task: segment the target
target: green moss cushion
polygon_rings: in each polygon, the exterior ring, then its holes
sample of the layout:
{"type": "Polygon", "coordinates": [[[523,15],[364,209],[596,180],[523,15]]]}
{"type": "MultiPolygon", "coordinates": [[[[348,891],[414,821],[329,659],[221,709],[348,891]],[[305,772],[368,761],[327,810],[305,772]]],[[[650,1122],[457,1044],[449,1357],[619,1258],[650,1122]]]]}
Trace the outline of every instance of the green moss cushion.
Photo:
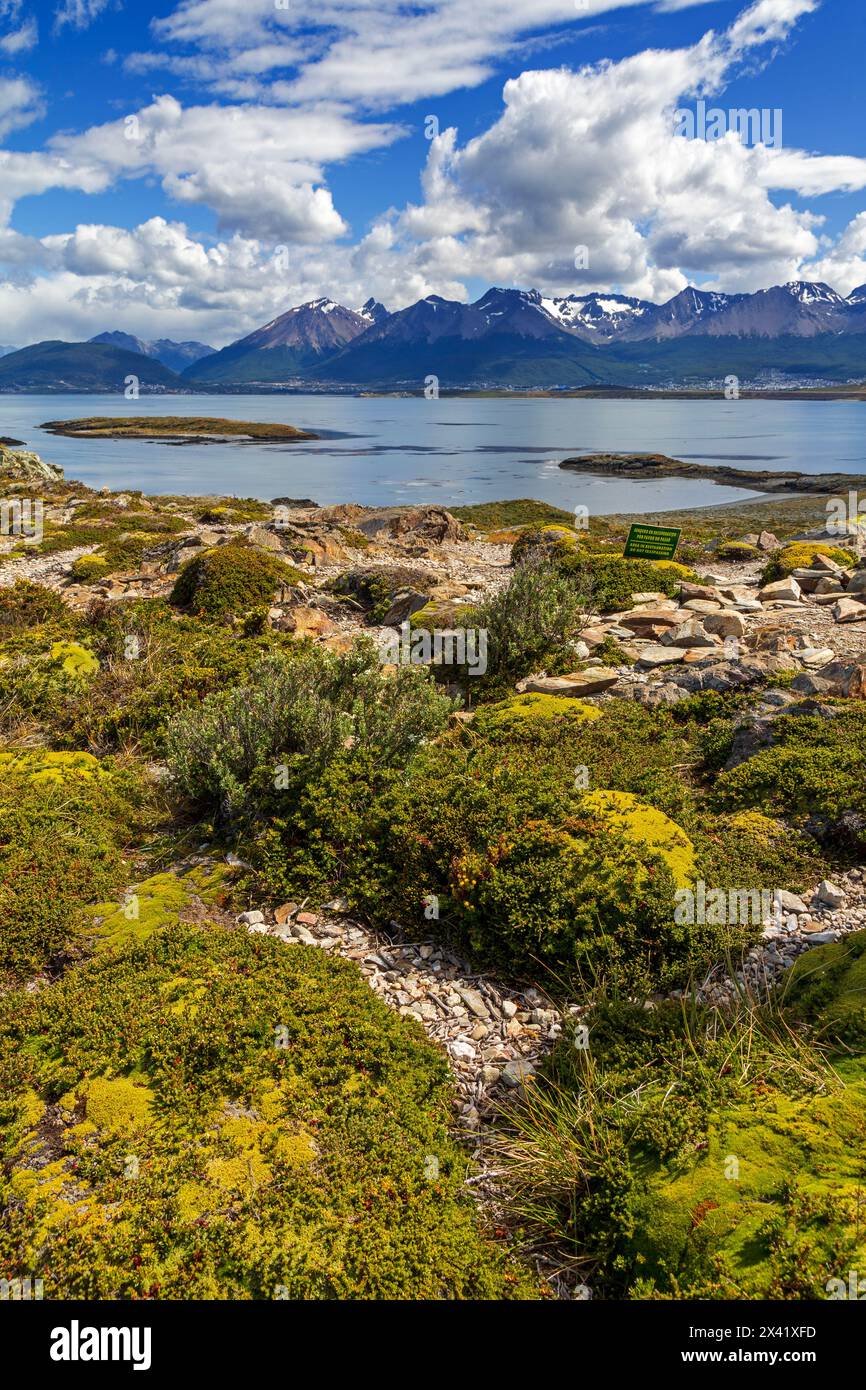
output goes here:
{"type": "Polygon", "coordinates": [[[107,952],[42,993],[0,1002],[0,1144],[3,1160],[0,1195],[7,1216],[0,1239],[0,1265],[7,1277],[43,1277],[46,1298],[460,1299],[534,1296],[536,1285],[479,1228],[477,1210],[464,1185],[467,1160],[448,1135],[450,1089],[445,1055],[426,1041],[421,1029],[381,1004],[354,966],[311,948],[230,930],[177,927],[159,931],[127,952],[107,952]]]}

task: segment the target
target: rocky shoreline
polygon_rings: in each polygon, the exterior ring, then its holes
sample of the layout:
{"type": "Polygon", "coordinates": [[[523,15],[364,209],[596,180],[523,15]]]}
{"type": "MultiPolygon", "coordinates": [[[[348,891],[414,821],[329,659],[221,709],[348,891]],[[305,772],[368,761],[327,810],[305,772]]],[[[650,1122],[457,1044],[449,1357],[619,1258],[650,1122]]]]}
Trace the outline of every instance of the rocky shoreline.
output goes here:
{"type": "Polygon", "coordinates": [[[708,481],[721,486],[733,486],[773,494],[815,494],[823,496],[839,493],[847,496],[848,489],[866,489],[866,474],[828,473],[815,474],[792,470],[760,470],[742,469],[725,465],[709,465],[684,461],[657,454],[629,454],[595,453],[563,459],[558,465],[563,470],[600,476],[649,481],[671,478],[708,481]]]}

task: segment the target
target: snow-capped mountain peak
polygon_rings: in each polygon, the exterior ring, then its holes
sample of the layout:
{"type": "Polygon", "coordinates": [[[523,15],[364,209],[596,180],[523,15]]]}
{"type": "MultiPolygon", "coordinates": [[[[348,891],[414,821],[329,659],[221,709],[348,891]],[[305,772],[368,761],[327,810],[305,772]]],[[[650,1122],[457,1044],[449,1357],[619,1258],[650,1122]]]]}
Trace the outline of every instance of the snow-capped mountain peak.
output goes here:
{"type": "Polygon", "coordinates": [[[846,301],[834,290],[826,284],[821,282],[791,281],[781,287],[804,305],[823,305],[844,306],[846,301]]]}
{"type": "Polygon", "coordinates": [[[604,342],[625,335],[653,306],[634,298],[613,293],[593,292],[589,294],[546,298],[541,299],[541,307],[564,328],[587,341],[604,342]]]}
{"type": "Polygon", "coordinates": [[[381,322],[389,316],[389,312],[382,303],[370,296],[360,308],[355,311],[360,317],[370,324],[375,324],[381,322]]]}

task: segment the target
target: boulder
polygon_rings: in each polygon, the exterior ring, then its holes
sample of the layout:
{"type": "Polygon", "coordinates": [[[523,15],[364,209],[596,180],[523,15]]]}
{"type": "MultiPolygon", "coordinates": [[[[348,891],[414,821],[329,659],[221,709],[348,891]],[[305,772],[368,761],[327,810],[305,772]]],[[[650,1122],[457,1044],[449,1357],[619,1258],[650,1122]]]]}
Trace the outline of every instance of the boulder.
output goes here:
{"type": "Polygon", "coordinates": [[[716,665],[719,660],[719,653],[718,648],[698,647],[686,648],[682,663],[689,665],[716,665]]]}
{"type": "Polygon", "coordinates": [[[808,915],[809,910],[806,904],[798,895],[783,889],[777,889],[774,896],[776,902],[785,912],[794,913],[798,915],[808,915]]]}
{"type": "Polygon", "coordinates": [[[575,672],[560,676],[530,676],[518,682],[516,688],[519,693],[531,693],[548,694],[574,698],[580,698],[606,690],[615,685],[620,679],[618,672],[610,668],[599,667],[583,672],[575,672]]]}
{"type": "Polygon", "coordinates": [[[848,698],[866,699],[866,664],[854,662],[832,661],[816,673],[821,680],[826,682],[830,690],[835,694],[848,698]]]}
{"type": "Polygon", "coordinates": [[[721,645],[720,639],[707,630],[705,624],[699,617],[695,617],[670,630],[661,638],[662,644],[667,646],[716,648],[721,645]]]}
{"type": "Polygon", "coordinates": [[[846,592],[851,595],[860,594],[866,594],[866,569],[862,570],[857,570],[848,577],[846,588],[846,592]]]}
{"type": "Polygon", "coordinates": [[[845,902],[845,892],[830,881],[825,879],[821,882],[813,895],[813,903],[825,905],[834,908],[840,907],[845,902]]]}
{"type": "Polygon", "coordinates": [[[791,689],[803,695],[824,695],[832,693],[832,686],[830,682],[822,678],[819,673],[805,672],[795,677],[791,684],[791,689]]]}
{"type": "Polygon", "coordinates": [[[428,601],[428,596],[419,592],[410,590],[404,590],[395,594],[391,604],[381,621],[383,626],[398,626],[405,621],[414,613],[425,607],[428,601]]]}
{"type": "Polygon", "coordinates": [[[320,609],[303,605],[297,605],[286,614],[282,624],[297,638],[308,636],[320,636],[330,631],[333,626],[332,620],[320,609]]]}
{"type": "Polygon", "coordinates": [[[689,598],[683,603],[683,607],[692,612],[703,614],[709,614],[719,611],[724,607],[720,597],[715,599],[695,598],[689,598]]]}
{"type": "Polygon", "coordinates": [[[745,657],[737,661],[718,663],[709,667],[691,667],[673,672],[670,679],[691,693],[696,693],[703,690],[711,690],[723,693],[752,685],[764,680],[767,675],[780,674],[792,669],[793,661],[771,655],[762,657],[745,657]]]}
{"type": "Polygon", "coordinates": [[[746,632],[746,625],[744,620],[738,612],[723,612],[707,614],[703,621],[703,626],[708,633],[716,635],[722,638],[743,637],[746,632]]]}
{"type": "MultiPolygon", "coordinates": [[[[802,591],[808,593],[824,591],[819,587],[827,582],[834,582],[826,573],[816,569],[798,568],[792,572],[792,577],[796,579],[802,591]]],[[[841,589],[841,585],[837,586],[841,589]]]]}
{"type": "Polygon", "coordinates": [[[832,609],[833,617],[837,623],[844,623],[866,621],[866,603],[847,596],[839,599],[832,609]]]}
{"type": "Polygon", "coordinates": [[[787,577],[764,586],[759,592],[759,597],[762,603],[777,601],[799,602],[801,595],[801,589],[799,583],[791,575],[787,577]]]}
{"type": "Polygon", "coordinates": [[[763,652],[775,655],[779,655],[794,648],[796,641],[794,634],[778,626],[771,626],[756,632],[750,640],[750,644],[755,652],[763,652]]]}
{"type": "Polygon", "coordinates": [[[825,666],[827,662],[832,661],[836,655],[830,648],[824,648],[806,647],[796,650],[795,654],[797,658],[804,666],[817,668],[825,666]]]}
{"type": "Polygon", "coordinates": [[[304,561],[315,566],[342,564],[348,557],[348,551],[337,535],[329,533],[324,529],[308,534],[304,534],[301,540],[291,546],[292,551],[297,548],[304,552],[304,561]]]}
{"type": "Polygon", "coordinates": [[[465,539],[464,526],[444,507],[433,505],[409,507],[360,508],[350,504],[346,506],[319,509],[316,517],[320,520],[332,520],[360,531],[370,539],[418,539],[434,544],[465,539]]]}
{"type": "Polygon", "coordinates": [[[244,533],[250,545],[262,550],[278,552],[282,552],[283,546],[280,537],[274,529],[255,523],[246,528],[244,533]]]}
{"type": "Polygon", "coordinates": [[[694,599],[719,601],[719,590],[714,586],[683,581],[680,586],[680,601],[694,599]]]}
{"type": "Polygon", "coordinates": [[[659,628],[673,628],[679,625],[680,620],[676,614],[676,610],[653,606],[645,608],[633,610],[618,616],[618,625],[631,631],[636,632],[648,627],[659,628]]]}
{"type": "Polygon", "coordinates": [[[767,553],[771,553],[780,547],[780,542],[774,534],[764,530],[759,535],[757,541],[757,545],[759,549],[767,553]]]}
{"type": "Polygon", "coordinates": [[[674,705],[688,698],[688,692],[675,685],[664,682],[655,682],[647,684],[623,687],[621,691],[615,692],[651,710],[674,705]]]}
{"type": "Polygon", "coordinates": [[[651,643],[641,651],[640,658],[637,664],[639,669],[654,669],[661,666],[678,664],[682,662],[686,654],[686,648],[651,643]]]}

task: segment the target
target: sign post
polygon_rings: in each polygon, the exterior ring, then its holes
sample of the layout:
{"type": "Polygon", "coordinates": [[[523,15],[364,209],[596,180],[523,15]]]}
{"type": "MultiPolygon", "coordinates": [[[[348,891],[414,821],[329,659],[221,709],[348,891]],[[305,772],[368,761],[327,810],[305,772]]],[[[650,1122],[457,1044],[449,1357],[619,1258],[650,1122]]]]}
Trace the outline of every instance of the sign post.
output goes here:
{"type": "Polygon", "coordinates": [[[681,534],[681,529],[638,524],[633,524],[630,529],[624,552],[624,557],[657,560],[673,560],[681,534]]]}

